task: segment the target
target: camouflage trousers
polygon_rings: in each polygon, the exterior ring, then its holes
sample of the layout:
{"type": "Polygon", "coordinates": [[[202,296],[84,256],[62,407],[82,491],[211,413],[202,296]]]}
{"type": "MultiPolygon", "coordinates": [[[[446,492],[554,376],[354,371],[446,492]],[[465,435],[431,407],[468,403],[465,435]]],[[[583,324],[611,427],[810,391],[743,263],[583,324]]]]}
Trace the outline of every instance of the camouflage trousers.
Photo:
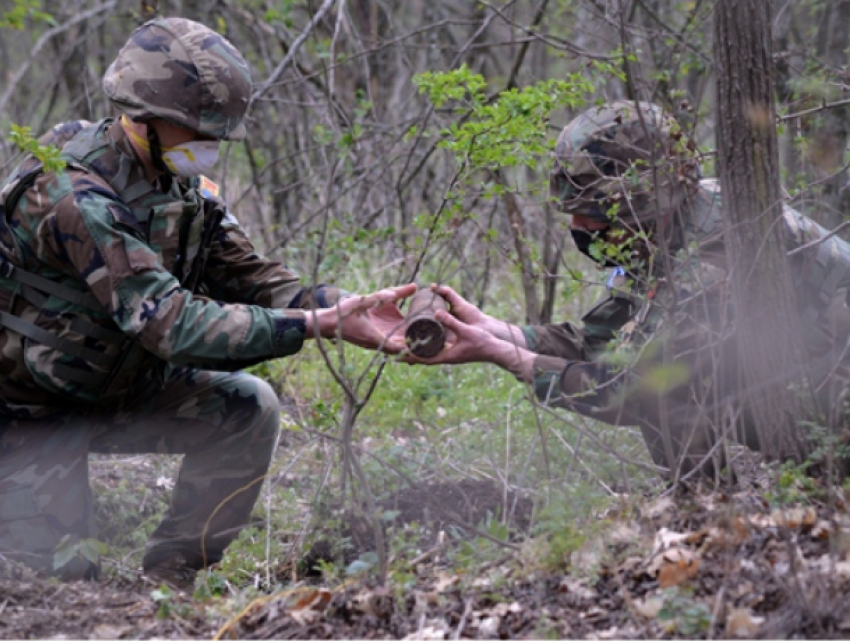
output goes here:
{"type": "Polygon", "coordinates": [[[0,563],[4,556],[63,578],[81,578],[94,570],[81,556],[56,572],[53,567],[54,549],[68,535],[71,541],[96,537],[88,472],[88,453],[114,454],[165,453],[185,455],[172,494],[170,508],[147,542],[143,563],[146,568],[179,553],[196,569],[217,561],[248,520],[268,469],[279,430],[279,403],[270,385],[248,374],[176,369],[159,395],[149,399],[139,399],[107,417],[95,411],[61,411],[42,419],[3,419],[0,423],[0,563]]]}

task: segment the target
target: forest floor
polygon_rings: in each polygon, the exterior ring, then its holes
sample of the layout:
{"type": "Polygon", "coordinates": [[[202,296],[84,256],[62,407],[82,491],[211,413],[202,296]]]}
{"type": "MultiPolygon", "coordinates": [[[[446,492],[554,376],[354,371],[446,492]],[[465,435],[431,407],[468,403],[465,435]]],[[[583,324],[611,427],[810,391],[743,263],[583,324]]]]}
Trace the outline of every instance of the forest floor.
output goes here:
{"type": "MultiPolygon", "coordinates": [[[[448,521],[477,517],[495,498],[493,486],[473,482],[425,487],[395,497],[399,518],[431,523],[439,536],[404,567],[392,562],[383,586],[373,570],[333,577],[323,574],[301,578],[285,576],[269,589],[236,588],[214,570],[199,577],[192,595],[147,583],[135,570],[105,571],[99,581],[62,583],[42,578],[19,566],[0,564],[0,638],[212,638],[221,639],[300,638],[411,638],[434,639],[481,638],[843,638],[850,636],[850,508],[843,491],[827,492],[815,482],[793,475],[785,478],[782,496],[774,495],[770,505],[758,483],[730,493],[701,491],[637,500],[626,496],[602,513],[590,536],[570,529],[541,538],[515,534],[505,538],[486,562],[460,564],[451,549],[485,539],[446,535],[448,521]],[[429,513],[428,505],[443,506],[429,513]]],[[[529,516],[522,497],[516,497],[511,532],[521,532],[529,516]]]]}

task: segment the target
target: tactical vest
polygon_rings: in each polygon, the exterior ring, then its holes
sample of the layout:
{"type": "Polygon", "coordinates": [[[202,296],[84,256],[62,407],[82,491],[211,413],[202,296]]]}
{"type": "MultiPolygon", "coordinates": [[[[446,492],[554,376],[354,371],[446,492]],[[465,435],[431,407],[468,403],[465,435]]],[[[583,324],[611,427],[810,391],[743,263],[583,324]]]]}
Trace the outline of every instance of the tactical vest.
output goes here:
{"type": "MultiPolygon", "coordinates": [[[[134,372],[143,375],[145,392],[163,384],[169,366],[119,330],[96,298],[81,281],[60,282],[23,269],[14,259],[20,248],[0,245],[0,279],[5,288],[15,290],[11,300],[0,312],[0,324],[34,342],[69,358],[60,357],[51,366],[51,376],[68,384],[66,390],[58,389],[53,381],[35,379],[50,391],[77,400],[108,404],[125,394],[141,392],[126,383],[134,372]],[[80,308],[80,314],[68,322],[67,328],[78,340],[69,340],[13,313],[15,296],[23,297],[32,307],[42,311],[56,298],[80,308]],[[112,347],[104,350],[90,349],[87,338],[112,347]],[[130,368],[135,372],[121,371],[130,368]]],[[[162,265],[177,277],[183,287],[195,291],[199,289],[215,231],[225,214],[223,206],[217,199],[204,197],[201,191],[206,182],[195,178],[186,186],[175,186],[169,194],[162,193],[147,181],[129,181],[134,161],[114,148],[103,134],[107,121],[84,128],[63,147],[62,157],[68,169],[97,175],[106,182],[119,200],[128,206],[148,246],[158,253],[162,265]]],[[[43,172],[40,165],[14,176],[4,187],[0,201],[0,225],[4,226],[1,236],[18,244],[22,241],[8,225],[9,217],[24,194],[43,172]]]]}

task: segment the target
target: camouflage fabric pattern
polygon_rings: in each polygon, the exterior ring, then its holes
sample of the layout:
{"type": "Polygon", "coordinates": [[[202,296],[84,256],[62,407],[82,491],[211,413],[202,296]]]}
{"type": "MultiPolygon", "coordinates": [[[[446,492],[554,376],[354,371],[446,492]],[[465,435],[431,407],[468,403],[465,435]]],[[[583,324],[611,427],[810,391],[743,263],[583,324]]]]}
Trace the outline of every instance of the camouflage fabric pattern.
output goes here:
{"type": "MultiPolygon", "coordinates": [[[[50,571],[54,548],[66,534],[78,539],[94,537],[86,458],[89,452],[165,452],[186,454],[170,511],[148,543],[144,564],[151,565],[176,551],[195,565],[215,561],[246,521],[267,468],[278,429],[278,401],[268,385],[249,375],[208,372],[232,370],[299,351],[306,330],[304,309],[335,304],[342,292],[330,287],[302,288],[296,273],[257,254],[235,218],[219,200],[201,197],[199,180],[163,178],[156,184],[149,183],[119,123],[107,118],[96,123],[78,122],[57,125],[40,142],[62,146],[68,169],[40,174],[35,159],[25,159],[0,189],[3,202],[26,175],[37,176],[0,225],[0,249],[8,262],[79,297],[40,292],[13,277],[0,278],[0,310],[76,347],[73,353],[0,324],[0,555],[50,571]]],[[[59,574],[77,577],[91,568],[78,559],[59,574]]]]}
{"type": "Polygon", "coordinates": [[[199,23],[184,18],[158,18],[142,25],[134,31],[105,74],[103,81],[104,92],[117,108],[135,120],[147,120],[156,117],[215,139],[241,140],[247,131],[243,122],[252,92],[251,75],[246,62],[237,49],[221,35],[199,23]]]}
{"type": "Polygon", "coordinates": [[[92,496],[89,488],[87,457],[90,452],[110,454],[166,453],[185,454],[173,491],[170,509],[145,545],[144,566],[149,567],[179,552],[195,570],[220,560],[223,551],[248,520],[267,471],[279,430],[279,402],[273,390],[264,381],[243,373],[229,374],[176,368],[160,394],[139,398],[116,415],[89,411],[57,411],[39,421],[11,419],[0,420],[0,558],[14,559],[63,578],[81,578],[93,572],[88,562],[80,555],[64,567],[53,569],[54,551],[67,534],[72,538],[64,546],[97,536],[92,510],[92,496]]]}
{"type": "MultiPolygon", "coordinates": [[[[228,372],[300,350],[306,326],[302,308],[335,304],[339,292],[333,288],[304,289],[294,271],[258,255],[236,220],[221,203],[199,197],[196,181],[169,181],[169,186],[148,183],[120,124],[107,119],[80,129],[62,148],[72,165],[68,170],[40,175],[32,188],[26,191],[0,231],[0,250],[17,266],[90,296],[96,304],[85,308],[53,295],[36,305],[18,281],[0,278],[0,307],[86,350],[82,356],[69,354],[0,326],[0,414],[38,416],[59,406],[81,402],[120,407],[122,399],[158,389],[173,364],[228,372]],[[201,237],[211,237],[208,252],[199,252],[201,237]],[[185,282],[195,272],[196,283],[185,282]],[[193,267],[200,261],[203,273],[193,267]]],[[[0,192],[1,198],[35,162],[26,160],[0,192]]],[[[66,136],[77,127],[65,125],[52,133],[66,136]]]]}
{"type": "Polygon", "coordinates": [[[556,143],[554,165],[550,177],[550,196],[564,213],[587,216],[602,222],[612,222],[639,231],[660,214],[666,215],[674,211],[692,194],[699,175],[694,143],[684,137],[676,121],[654,104],[640,102],[638,112],[634,102],[619,101],[592,108],[579,115],[564,128],[556,143]]]}
{"type": "MultiPolygon", "coordinates": [[[[583,318],[581,324],[568,323],[523,328],[529,348],[541,355],[535,360],[535,391],[540,400],[611,424],[639,426],[657,465],[688,474],[720,452],[716,446],[720,436],[730,435],[737,394],[737,351],[723,237],[722,203],[717,180],[703,180],[680,221],[686,242],[672,259],[673,271],[666,280],[638,284],[634,295],[642,301],[629,315],[615,299],[622,294],[614,293],[583,318]],[[654,371],[663,366],[671,383],[662,390],[653,384],[654,371]]],[[[850,283],[850,245],[786,205],[783,218],[797,296],[805,331],[806,362],[802,364],[833,424],[842,421],[850,383],[850,310],[846,304],[850,283]]],[[[746,417],[742,417],[743,432],[731,435],[753,448],[759,445],[746,417]]]]}

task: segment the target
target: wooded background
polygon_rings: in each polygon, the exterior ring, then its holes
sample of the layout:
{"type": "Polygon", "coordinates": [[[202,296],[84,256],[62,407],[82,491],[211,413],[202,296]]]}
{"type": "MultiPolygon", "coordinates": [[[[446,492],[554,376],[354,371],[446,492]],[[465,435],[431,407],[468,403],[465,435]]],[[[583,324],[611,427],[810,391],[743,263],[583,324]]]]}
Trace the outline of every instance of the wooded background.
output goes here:
{"type": "MultiPolygon", "coordinates": [[[[199,20],[227,36],[248,58],[256,80],[247,141],[230,145],[217,173],[231,207],[263,250],[329,282],[350,279],[352,260],[366,259],[375,282],[344,282],[350,289],[418,279],[451,281],[475,302],[486,305],[498,278],[517,279],[519,313],[531,321],[548,320],[575,280],[564,241],[566,220],[547,203],[549,152],[560,128],[579,110],[600,99],[638,98],[664,104],[700,144],[707,174],[713,173],[714,124],[713,2],[660,0],[562,1],[375,0],[263,1],[252,0],[184,1],[0,0],[0,171],[8,171],[19,154],[9,138],[10,125],[29,126],[36,136],[57,122],[79,118],[96,119],[112,113],[101,89],[101,76],[133,28],[154,15],[179,15],[199,20]],[[521,162],[510,161],[510,141],[504,139],[486,155],[445,151],[443,131],[466,125],[507,91],[532,91],[528,100],[539,106],[547,80],[587,81],[568,104],[551,104],[536,112],[543,127],[538,141],[516,140],[521,162]],[[419,74],[456,70],[463,66],[487,82],[477,112],[468,97],[437,103],[415,82],[419,74]]],[[[773,1],[774,73],[784,188],[792,204],[831,229],[841,223],[850,203],[847,179],[848,112],[845,79],[850,1],[773,1]]]]}
{"type": "MultiPolygon", "coordinates": [[[[673,113],[699,147],[705,175],[743,166],[734,189],[725,175],[724,194],[749,193],[751,202],[726,204],[739,231],[747,215],[778,214],[776,192],[793,206],[846,237],[849,120],[846,69],[850,0],[577,0],[407,0],[181,0],[0,0],[0,176],[22,156],[15,139],[39,135],[58,122],[115,115],[102,93],[101,77],[134,27],[157,15],[197,19],[225,35],[247,56],[256,82],[245,142],[227,144],[215,175],[232,210],[264,253],[286,261],[306,278],[362,292],[404,281],[448,282],[475,303],[511,322],[577,319],[599,295],[600,273],[571,246],[566,219],[548,200],[552,148],[560,130],[576,114],[594,103],[626,98],[657,102],[673,113]],[[773,154],[764,152],[760,169],[746,157],[763,149],[754,144],[738,155],[715,137],[735,128],[739,140],[752,140],[735,97],[738,77],[769,84],[756,99],[771,135],[775,114],[781,187],[756,195],[746,182],[762,169],[774,184],[773,154]],[[753,75],[731,49],[753,44],[759,67],[753,75]],[[772,52],[756,38],[772,38],[772,52]],[[721,85],[727,102],[716,99],[721,85]]],[[[372,354],[320,354],[309,347],[297,356],[257,367],[282,395],[282,460],[265,485],[265,529],[242,537],[224,564],[271,585],[277,572],[298,556],[314,518],[330,529],[324,497],[364,497],[380,578],[409,572],[415,558],[402,536],[384,541],[376,501],[393,488],[424,490],[410,503],[420,507],[438,486],[455,490],[463,481],[490,479],[504,500],[498,513],[506,523],[515,503],[507,489],[527,491],[537,502],[535,531],[552,534],[552,552],[560,569],[585,536],[594,538],[600,494],[607,498],[660,488],[639,433],[525,402],[532,394],[496,368],[410,368],[369,360],[362,375],[355,370],[372,354]]],[[[774,412],[758,416],[763,454],[796,459],[794,438],[801,414],[775,399],[789,399],[787,380],[772,375],[783,370],[792,341],[748,342],[748,336],[775,338],[758,318],[787,318],[765,307],[742,335],[742,354],[756,353],[744,382],[774,380],[756,400],[774,412]]],[[[149,494],[160,487],[160,473],[135,481],[133,466],[122,464],[114,478],[131,479],[116,489],[100,483],[101,519],[128,527],[110,538],[110,546],[140,548],[139,533],[156,525],[149,494]],[[137,518],[140,504],[149,510],[142,528],[137,518]]],[[[806,479],[786,476],[770,501],[792,502],[806,479]]],[[[508,540],[496,518],[466,524],[494,526],[479,540],[508,540]]],[[[739,241],[732,263],[760,254],[739,241]]],[[[788,289],[791,281],[767,270],[771,284],[788,289]]],[[[761,283],[753,277],[738,294],[744,297],[761,283]]],[[[467,555],[469,567],[481,566],[481,556],[467,555]]],[[[774,258],[785,252],[781,240],[771,248],[774,258]]],[[[754,226],[735,240],[764,232],[754,226]]]]}

